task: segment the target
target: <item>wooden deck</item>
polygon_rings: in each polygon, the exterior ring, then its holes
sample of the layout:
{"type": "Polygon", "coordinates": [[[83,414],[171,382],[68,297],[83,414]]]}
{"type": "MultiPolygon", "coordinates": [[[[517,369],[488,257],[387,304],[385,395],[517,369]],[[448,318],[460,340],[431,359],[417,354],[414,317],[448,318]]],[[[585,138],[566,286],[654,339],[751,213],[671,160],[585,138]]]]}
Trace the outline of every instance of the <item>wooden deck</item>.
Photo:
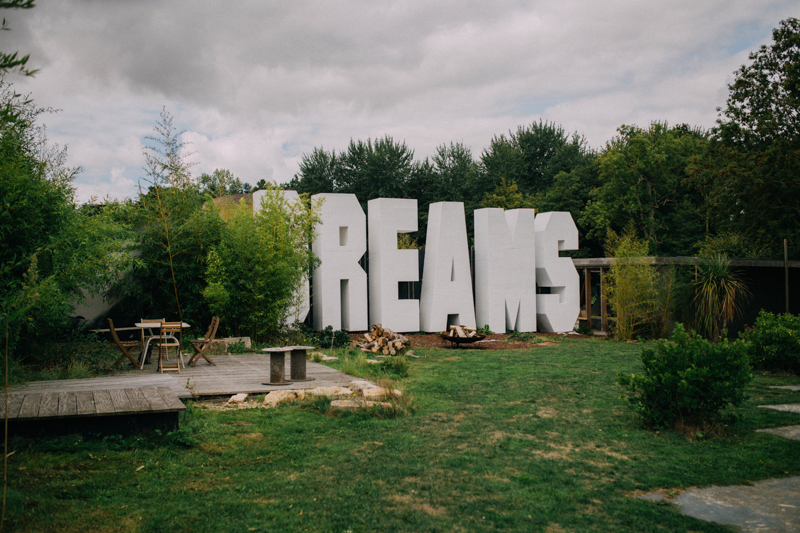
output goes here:
{"type": "MultiPolygon", "coordinates": [[[[241,393],[264,393],[275,390],[304,389],[316,387],[347,386],[356,378],[320,364],[307,361],[307,375],[311,380],[282,386],[264,385],[269,379],[269,357],[261,354],[211,356],[217,366],[213,366],[202,360],[194,367],[188,367],[180,372],[159,373],[155,363],[146,364],[143,371],[131,366],[114,375],[95,378],[30,382],[9,391],[9,433],[24,435],[51,435],[77,433],[112,434],[129,435],[145,429],[157,428],[169,430],[178,428],[178,413],[186,408],[180,398],[226,395],[241,393]]],[[[0,415],[4,414],[3,400],[0,395],[0,415]]],[[[290,364],[287,357],[285,372],[288,377],[290,364]]]]}
{"type": "MultiPolygon", "coordinates": [[[[124,388],[50,392],[14,392],[9,394],[8,405],[8,420],[29,420],[51,418],[62,418],[92,416],[107,416],[125,414],[150,414],[158,412],[176,412],[187,408],[168,387],[124,388]]],[[[0,417],[5,415],[4,405],[0,404],[0,417]]]]}
{"type": "MultiPolygon", "coordinates": [[[[8,421],[10,434],[35,436],[42,435],[50,436],[74,433],[91,433],[128,435],[144,429],[154,429],[173,430],[178,428],[178,413],[187,408],[169,387],[90,388],[81,390],[58,389],[52,386],[46,392],[32,388],[10,392],[8,396],[8,421]]],[[[5,402],[0,400],[0,416],[5,416],[5,402]]]]}
{"type": "MultiPolygon", "coordinates": [[[[320,364],[307,361],[307,376],[314,380],[279,386],[264,385],[269,379],[269,359],[266,354],[245,354],[241,355],[210,355],[216,366],[212,366],[202,359],[194,367],[188,366],[179,373],[174,371],[159,373],[155,362],[147,363],[142,371],[129,365],[115,375],[95,378],[31,382],[12,390],[11,394],[26,393],[24,394],[72,392],[137,388],[151,388],[168,387],[179,399],[206,396],[232,395],[238,393],[261,394],[276,390],[303,389],[318,387],[345,386],[357,378],[320,364]]],[[[285,374],[288,378],[290,362],[287,357],[285,374]]]]}

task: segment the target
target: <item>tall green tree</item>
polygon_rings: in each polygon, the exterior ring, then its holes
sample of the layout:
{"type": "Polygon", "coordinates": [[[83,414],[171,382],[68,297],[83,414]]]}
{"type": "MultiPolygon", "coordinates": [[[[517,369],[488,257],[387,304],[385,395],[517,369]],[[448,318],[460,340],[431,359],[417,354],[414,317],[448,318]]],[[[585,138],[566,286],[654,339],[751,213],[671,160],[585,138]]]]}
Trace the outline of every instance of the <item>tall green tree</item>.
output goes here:
{"type": "Polygon", "coordinates": [[[584,138],[576,133],[569,134],[560,126],[553,123],[540,121],[527,126],[519,126],[516,132],[509,132],[508,136],[502,135],[493,138],[489,147],[483,153],[481,157],[482,174],[474,193],[481,197],[496,188],[502,179],[516,183],[523,194],[535,194],[546,190],[551,187],[555,176],[561,172],[568,172],[589,162],[592,152],[588,147],[584,138]]]}
{"type": "Polygon", "coordinates": [[[16,355],[18,361],[34,364],[45,362],[47,344],[59,338],[67,329],[69,316],[83,297],[83,288],[92,292],[99,291],[112,281],[126,262],[126,257],[116,254],[122,237],[120,227],[112,222],[102,211],[90,216],[88,210],[79,209],[75,201],[73,182],[81,168],[67,167],[66,150],[48,144],[45,128],[38,123],[47,110],[16,94],[0,75],[0,106],[13,112],[0,120],[0,314],[9,327],[8,341],[11,353],[16,355]]]}
{"type": "Polygon", "coordinates": [[[231,171],[224,169],[216,169],[210,174],[204,173],[198,178],[198,183],[201,193],[206,193],[215,198],[227,195],[236,194],[242,194],[244,191],[244,186],[240,179],[234,176],[231,171]]]}
{"type": "Polygon", "coordinates": [[[652,251],[659,255],[693,255],[694,245],[705,236],[705,224],[698,208],[701,201],[685,183],[687,179],[687,165],[692,157],[704,152],[708,142],[706,132],[684,125],[669,127],[666,123],[654,122],[646,129],[635,126],[623,126],[618,129],[619,135],[610,141],[597,159],[599,186],[593,190],[589,201],[579,220],[579,224],[589,230],[587,238],[600,240],[610,228],[618,232],[629,223],[633,223],[640,235],[650,243],[652,251]]]}
{"type": "Polygon", "coordinates": [[[773,32],[773,42],[750,54],[751,64],[743,65],[735,74],[735,80],[729,87],[729,94],[725,109],[720,111],[720,117],[707,153],[695,159],[690,172],[693,184],[706,200],[703,208],[711,218],[714,232],[738,233],[759,249],[769,250],[768,255],[781,256],[783,239],[789,239],[791,256],[800,258],[800,21],[794,17],[781,22],[773,32]]]}
{"type": "Polygon", "coordinates": [[[338,192],[355,193],[365,210],[368,200],[381,197],[394,198],[406,198],[408,184],[415,167],[413,159],[414,153],[405,143],[397,143],[388,135],[381,139],[362,141],[351,141],[347,151],[341,155],[341,183],[338,192]]]}
{"type": "Polygon", "coordinates": [[[219,242],[208,254],[206,278],[207,284],[202,293],[214,313],[220,317],[222,326],[231,334],[251,336],[256,341],[277,341],[282,327],[309,270],[318,264],[309,246],[315,237],[314,229],[318,220],[318,206],[311,206],[305,202],[288,202],[279,189],[270,188],[263,199],[260,211],[254,216],[244,203],[225,224],[219,242]]]}
{"type": "Polygon", "coordinates": [[[565,252],[573,257],[602,257],[604,253],[604,241],[590,231],[591,229],[581,217],[583,212],[592,196],[592,191],[600,185],[598,174],[600,169],[594,156],[592,161],[569,172],[561,172],[555,176],[551,187],[535,196],[533,203],[538,212],[561,211],[569,211],[579,230],[580,240],[580,250],[565,252]]]}
{"type": "Polygon", "coordinates": [[[334,150],[328,152],[321,147],[312,149],[311,154],[303,154],[299,167],[299,173],[294,176],[292,180],[285,185],[286,190],[294,190],[301,194],[313,195],[314,194],[339,192],[342,169],[339,158],[334,150]]]}
{"type": "Polygon", "coordinates": [[[223,223],[218,211],[211,205],[205,206],[199,187],[192,175],[180,134],[175,128],[172,116],[164,109],[154,129],[155,135],[148,137],[149,142],[144,151],[146,173],[138,200],[124,205],[117,216],[129,225],[133,239],[134,264],[126,273],[123,279],[112,287],[110,294],[117,302],[116,307],[121,315],[128,319],[157,315],[185,321],[197,326],[210,320],[210,311],[201,293],[205,285],[206,262],[209,251],[219,242],[223,223]]]}

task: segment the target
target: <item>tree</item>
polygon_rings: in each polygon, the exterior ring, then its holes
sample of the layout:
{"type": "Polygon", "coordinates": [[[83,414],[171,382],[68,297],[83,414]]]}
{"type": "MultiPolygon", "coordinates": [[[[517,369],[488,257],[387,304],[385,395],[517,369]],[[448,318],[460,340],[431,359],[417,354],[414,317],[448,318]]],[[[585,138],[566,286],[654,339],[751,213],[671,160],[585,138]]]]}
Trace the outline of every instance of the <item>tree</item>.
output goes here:
{"type": "Polygon", "coordinates": [[[555,176],[551,187],[535,196],[533,203],[538,212],[561,211],[566,211],[570,212],[579,230],[580,238],[580,250],[565,252],[565,254],[574,257],[599,257],[603,256],[604,239],[600,239],[595,235],[591,236],[591,227],[586,226],[586,221],[580,218],[591,197],[591,192],[600,185],[598,176],[599,168],[593,155],[592,162],[576,168],[569,172],[561,172],[555,176]]]}
{"type": "Polygon", "coordinates": [[[120,227],[112,222],[102,211],[92,216],[77,207],[74,196],[73,181],[81,169],[66,166],[66,150],[48,144],[45,128],[37,124],[40,116],[48,111],[15,93],[0,75],[0,107],[13,110],[13,119],[6,117],[0,121],[0,245],[0,313],[8,330],[9,351],[16,356],[16,360],[36,364],[46,364],[46,346],[65,332],[74,306],[84,298],[82,290],[99,291],[112,281],[127,259],[116,254],[121,238],[120,227]]]}
{"type": "Polygon", "coordinates": [[[519,192],[516,182],[507,183],[504,177],[493,192],[487,194],[481,201],[481,208],[487,208],[494,207],[506,210],[525,208],[534,208],[533,199],[519,192]]]}
{"type": "Polygon", "coordinates": [[[725,108],[720,114],[708,152],[694,159],[690,171],[691,182],[704,199],[703,209],[710,215],[712,232],[737,232],[757,248],[770,250],[769,255],[779,257],[782,251],[782,239],[789,239],[791,257],[800,257],[800,111],[800,20],[791,18],[781,22],[773,32],[773,45],[764,46],[750,55],[751,64],[742,66],[735,74],[737,79],[729,87],[729,96],[725,108]]]}
{"type": "Polygon", "coordinates": [[[773,30],[774,43],[770,46],[762,45],[758,51],[750,54],[751,64],[742,66],[735,74],[736,78],[733,84],[729,85],[729,94],[725,109],[721,111],[717,133],[722,142],[728,146],[745,150],[765,150],[777,143],[799,147],[800,140],[800,19],[790,18],[780,22],[779,27],[773,30]]]}
{"type": "Polygon", "coordinates": [[[288,190],[294,190],[301,194],[313,195],[313,194],[338,192],[340,186],[341,166],[339,158],[333,149],[330,153],[321,148],[314,148],[311,154],[303,154],[299,168],[300,172],[284,187],[288,190]]]}
{"type": "Polygon", "coordinates": [[[318,264],[309,246],[315,237],[314,228],[318,220],[317,206],[309,206],[304,202],[288,202],[278,188],[270,188],[264,198],[259,212],[254,216],[243,202],[232,218],[225,223],[219,243],[208,253],[206,278],[207,284],[202,293],[214,313],[219,316],[228,331],[237,335],[248,335],[257,341],[276,341],[301,284],[305,282],[309,270],[318,264]]]}
{"type": "Polygon", "coordinates": [[[552,185],[554,177],[560,172],[568,172],[587,163],[592,156],[584,138],[576,133],[567,134],[563,128],[553,123],[539,121],[528,126],[519,126],[516,133],[509,132],[508,137],[501,135],[492,139],[490,146],[481,156],[481,165],[484,170],[476,193],[481,197],[496,187],[504,177],[509,182],[516,182],[521,192],[525,194],[535,194],[546,190],[552,185]]]}
{"type": "Polygon", "coordinates": [[[381,197],[394,198],[406,198],[407,191],[406,187],[415,167],[413,160],[414,152],[404,143],[395,143],[389,135],[381,139],[362,141],[351,141],[347,151],[341,155],[341,184],[337,192],[354,193],[366,211],[368,200],[381,197]]]}
{"type": "Polygon", "coordinates": [[[134,264],[111,290],[109,294],[118,301],[116,306],[127,319],[155,314],[174,317],[194,324],[205,323],[210,319],[210,312],[201,295],[205,282],[206,261],[208,252],[219,240],[223,222],[213,204],[205,207],[197,185],[190,172],[189,154],[183,153],[183,146],[170,114],[164,109],[155,127],[156,135],[147,138],[150,143],[144,150],[146,177],[141,180],[149,186],[146,191],[141,186],[138,200],[122,206],[117,216],[128,225],[133,236],[134,264]]]}
{"type": "Polygon", "coordinates": [[[701,200],[685,183],[688,176],[686,169],[691,157],[703,153],[707,144],[707,132],[684,125],[669,127],[666,123],[654,122],[646,130],[636,126],[623,126],[618,129],[619,135],[610,141],[597,159],[599,186],[591,192],[591,198],[579,220],[580,225],[588,229],[588,238],[600,240],[609,228],[619,231],[632,221],[639,233],[651,244],[655,253],[663,255],[691,255],[694,245],[703,238],[705,230],[704,223],[698,209],[701,200]]]}
{"type": "Polygon", "coordinates": [[[200,188],[200,192],[209,194],[214,198],[234,194],[242,194],[244,191],[244,186],[241,181],[232,174],[229,170],[221,169],[215,169],[212,174],[202,173],[198,181],[200,188]]]}

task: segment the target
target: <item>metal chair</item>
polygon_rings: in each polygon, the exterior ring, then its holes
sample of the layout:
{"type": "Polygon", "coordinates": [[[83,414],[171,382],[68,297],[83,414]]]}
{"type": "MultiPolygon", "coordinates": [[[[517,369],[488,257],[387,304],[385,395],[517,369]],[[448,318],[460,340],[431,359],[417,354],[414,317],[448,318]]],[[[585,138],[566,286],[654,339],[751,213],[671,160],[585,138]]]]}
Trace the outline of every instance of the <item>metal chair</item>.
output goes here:
{"type": "MultiPolygon", "coordinates": [[[[141,340],[143,347],[140,357],[139,365],[142,370],[149,354],[151,346],[151,343],[159,338],[158,332],[154,333],[152,328],[141,328],[141,340]]],[[[156,323],[160,325],[166,319],[145,319],[141,318],[140,323],[156,323]]]]}

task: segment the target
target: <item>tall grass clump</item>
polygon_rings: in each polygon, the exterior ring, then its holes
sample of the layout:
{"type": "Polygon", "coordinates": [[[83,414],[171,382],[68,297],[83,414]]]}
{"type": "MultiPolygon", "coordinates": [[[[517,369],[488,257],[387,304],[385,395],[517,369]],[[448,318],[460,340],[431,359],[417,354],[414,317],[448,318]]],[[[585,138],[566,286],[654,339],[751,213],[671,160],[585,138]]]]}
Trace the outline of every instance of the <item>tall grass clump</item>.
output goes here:
{"type": "Polygon", "coordinates": [[[736,270],[732,268],[727,257],[719,254],[712,257],[702,259],[697,269],[697,276],[694,284],[696,292],[694,302],[696,310],[696,324],[697,330],[712,340],[717,339],[730,322],[742,312],[741,304],[750,294],[745,283],[736,270]]]}
{"type": "Polygon", "coordinates": [[[604,289],[606,298],[616,317],[614,332],[617,340],[629,340],[639,336],[656,336],[665,332],[668,322],[671,295],[674,282],[674,276],[665,276],[660,279],[654,267],[644,260],[648,253],[648,242],[639,238],[633,225],[629,225],[620,236],[610,230],[606,250],[607,256],[616,259],[606,275],[604,289]]]}

